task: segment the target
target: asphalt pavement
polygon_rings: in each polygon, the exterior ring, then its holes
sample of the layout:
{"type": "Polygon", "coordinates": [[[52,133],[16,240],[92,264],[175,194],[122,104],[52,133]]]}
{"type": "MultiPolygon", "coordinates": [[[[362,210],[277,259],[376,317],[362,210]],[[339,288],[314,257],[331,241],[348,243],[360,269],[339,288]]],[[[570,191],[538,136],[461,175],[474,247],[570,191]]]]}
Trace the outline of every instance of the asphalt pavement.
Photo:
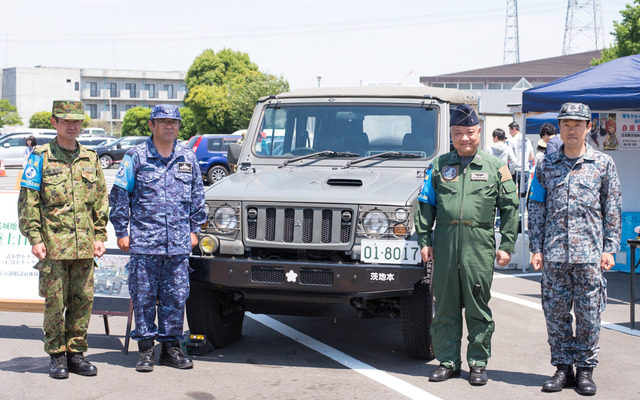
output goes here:
{"type": "MultiPolygon", "coordinates": [[[[38,313],[0,312],[0,399],[196,399],[200,400],[217,399],[436,399],[575,399],[583,397],[570,388],[555,394],[541,393],[540,386],[555,370],[551,366],[544,319],[540,306],[539,274],[514,271],[498,271],[495,275],[491,305],[496,323],[492,344],[493,355],[488,366],[489,383],[483,387],[471,387],[468,382],[468,365],[463,365],[462,377],[439,383],[428,382],[427,376],[437,367],[437,361],[413,360],[404,355],[400,321],[396,319],[341,319],[246,315],[241,339],[236,344],[194,357],[195,367],[190,370],[180,370],[158,365],[152,373],[137,373],[134,369],[137,358],[137,347],[132,341],[128,355],[123,353],[126,317],[109,317],[111,335],[106,335],[102,316],[93,315],[89,327],[87,358],[99,368],[96,377],[71,376],[65,380],[55,380],[48,377],[48,357],[43,350],[42,315],[38,313]]],[[[609,301],[603,316],[600,363],[594,374],[599,398],[640,399],[640,384],[637,379],[640,351],[640,331],[629,329],[629,273],[607,272],[609,301]]],[[[107,180],[113,182],[115,169],[106,170],[107,180]]],[[[11,177],[0,177],[0,192],[4,186],[11,177]]]]}

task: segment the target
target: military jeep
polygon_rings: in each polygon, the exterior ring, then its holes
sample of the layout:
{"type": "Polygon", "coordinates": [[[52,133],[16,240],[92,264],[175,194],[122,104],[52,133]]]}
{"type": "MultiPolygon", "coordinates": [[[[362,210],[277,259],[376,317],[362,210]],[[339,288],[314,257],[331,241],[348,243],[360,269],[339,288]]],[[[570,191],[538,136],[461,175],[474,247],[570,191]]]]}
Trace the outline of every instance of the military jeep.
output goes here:
{"type": "Polygon", "coordinates": [[[412,358],[433,359],[433,353],[429,331],[433,307],[430,285],[430,267],[422,264],[413,219],[425,171],[434,157],[449,151],[449,110],[452,104],[475,103],[474,96],[461,91],[427,87],[361,87],[333,89],[325,88],[299,90],[262,98],[258,101],[243,145],[230,146],[229,158],[237,163],[238,171],[213,185],[205,194],[208,219],[199,237],[200,242],[191,258],[191,292],[186,309],[191,333],[206,335],[215,346],[222,347],[231,344],[240,337],[245,312],[288,315],[342,316],[345,309],[355,310],[360,317],[389,317],[402,319],[402,335],[407,354],[412,358]]]}

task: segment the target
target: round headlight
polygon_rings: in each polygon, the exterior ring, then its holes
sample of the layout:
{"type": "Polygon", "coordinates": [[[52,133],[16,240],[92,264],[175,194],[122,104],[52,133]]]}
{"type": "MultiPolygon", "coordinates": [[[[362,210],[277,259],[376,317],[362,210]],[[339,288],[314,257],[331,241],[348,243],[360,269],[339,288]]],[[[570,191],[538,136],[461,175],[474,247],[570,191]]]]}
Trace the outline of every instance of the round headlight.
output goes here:
{"type": "Polygon", "coordinates": [[[214,213],[213,220],[213,224],[216,229],[223,233],[230,233],[238,227],[238,216],[235,210],[228,206],[224,206],[216,209],[214,213]]]}
{"type": "Polygon", "coordinates": [[[217,238],[207,235],[200,237],[199,245],[204,254],[211,254],[217,250],[218,246],[217,238]]]}
{"type": "Polygon", "coordinates": [[[363,220],[363,227],[367,235],[375,237],[380,236],[386,233],[389,226],[389,221],[385,214],[378,210],[373,210],[365,214],[363,220]]]}
{"type": "Polygon", "coordinates": [[[408,215],[408,213],[406,209],[400,208],[396,210],[395,211],[394,216],[396,220],[401,221],[403,221],[407,219],[408,215]]]}

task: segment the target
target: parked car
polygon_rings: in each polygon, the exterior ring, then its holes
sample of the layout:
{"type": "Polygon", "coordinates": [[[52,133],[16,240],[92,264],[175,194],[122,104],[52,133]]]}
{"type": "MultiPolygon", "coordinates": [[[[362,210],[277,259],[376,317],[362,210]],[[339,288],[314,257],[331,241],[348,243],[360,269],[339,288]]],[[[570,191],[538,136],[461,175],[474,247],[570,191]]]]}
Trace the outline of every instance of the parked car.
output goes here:
{"type": "Polygon", "coordinates": [[[56,137],[56,132],[54,129],[49,131],[35,132],[26,131],[16,132],[4,135],[0,139],[0,160],[2,160],[5,166],[23,166],[24,154],[26,147],[26,138],[33,135],[36,139],[38,145],[46,144],[47,143],[56,137]]]}
{"type": "Polygon", "coordinates": [[[107,135],[104,129],[100,128],[83,128],[81,132],[82,135],[99,136],[107,136],[107,135]]]}
{"type": "Polygon", "coordinates": [[[192,149],[196,155],[201,172],[203,176],[210,185],[224,178],[230,173],[231,169],[227,161],[227,152],[230,143],[237,143],[242,137],[242,135],[196,135],[189,140],[186,147],[192,149]]]}
{"type": "Polygon", "coordinates": [[[105,137],[95,136],[86,136],[82,135],[77,138],[78,142],[83,145],[87,147],[91,148],[103,145],[111,138],[104,136],[105,137]]]}
{"type": "Polygon", "coordinates": [[[123,158],[125,153],[135,145],[145,142],[150,137],[146,136],[127,136],[118,139],[112,143],[105,145],[97,146],[93,148],[98,154],[100,164],[103,169],[108,169],[114,164],[121,161],[123,158]]]}
{"type": "Polygon", "coordinates": [[[449,108],[461,103],[478,104],[472,95],[458,90],[426,87],[374,87],[305,89],[259,99],[243,145],[230,144],[228,162],[239,165],[238,172],[215,184],[205,193],[207,221],[199,235],[199,242],[190,258],[190,295],[185,309],[191,334],[204,334],[215,347],[230,345],[240,337],[245,312],[272,314],[340,316],[349,306],[362,318],[377,317],[402,318],[402,334],[406,352],[411,358],[430,359],[434,357],[430,333],[433,304],[431,288],[431,265],[422,263],[414,221],[425,170],[436,156],[449,152],[449,108]]]}

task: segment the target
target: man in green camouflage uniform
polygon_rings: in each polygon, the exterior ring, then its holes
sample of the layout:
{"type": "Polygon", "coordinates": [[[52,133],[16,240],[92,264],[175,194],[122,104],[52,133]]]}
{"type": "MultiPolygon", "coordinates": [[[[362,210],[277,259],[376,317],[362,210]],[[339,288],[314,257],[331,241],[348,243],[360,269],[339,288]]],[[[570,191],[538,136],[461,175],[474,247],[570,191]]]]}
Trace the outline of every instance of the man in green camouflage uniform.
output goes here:
{"type": "Polygon", "coordinates": [[[51,378],[68,378],[68,371],[88,376],[97,375],[97,369],[84,358],[83,352],[87,350],[87,329],[92,310],[94,286],[93,278],[94,258],[104,255],[108,206],[105,180],[96,153],[80,145],[76,140],[85,116],[81,101],[54,101],[51,122],[57,131],[56,139],[45,145],[37,147],[30,155],[22,177],[18,206],[20,229],[32,246],[32,253],[40,260],[36,266],[40,273],[39,294],[45,298],[44,324],[43,322],[45,351],[51,356],[50,373],[51,378]]]}
{"type": "Polygon", "coordinates": [[[429,377],[430,381],[440,382],[460,375],[461,362],[462,314],[463,307],[468,333],[467,361],[470,367],[469,382],[473,385],[485,385],[488,379],[485,369],[491,353],[491,339],[494,328],[494,323],[489,305],[494,263],[504,266],[509,263],[517,234],[517,205],[516,188],[505,162],[496,157],[478,149],[481,129],[477,115],[471,107],[465,104],[453,109],[450,116],[450,133],[455,150],[436,158],[426,172],[423,186],[418,199],[418,208],[415,219],[422,260],[426,262],[433,261],[433,287],[435,298],[435,315],[430,327],[435,355],[441,365],[429,377]],[[496,208],[500,210],[502,239],[498,251],[495,244],[494,219],[496,208]]]}

